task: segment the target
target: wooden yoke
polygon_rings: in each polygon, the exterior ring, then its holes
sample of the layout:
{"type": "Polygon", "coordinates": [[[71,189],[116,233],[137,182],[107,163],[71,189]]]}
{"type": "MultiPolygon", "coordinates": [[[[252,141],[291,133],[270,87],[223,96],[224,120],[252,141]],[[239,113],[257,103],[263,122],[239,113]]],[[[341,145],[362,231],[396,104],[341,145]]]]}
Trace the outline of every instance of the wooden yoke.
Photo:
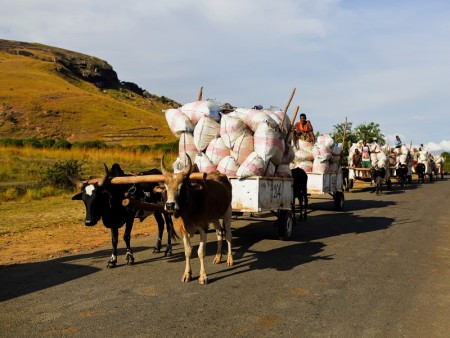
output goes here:
{"type": "MultiPolygon", "coordinates": [[[[151,183],[164,182],[165,180],[164,175],[137,175],[135,176],[131,176],[115,177],[111,179],[111,184],[132,184],[147,183],[151,183]]],[[[202,180],[206,179],[207,173],[196,172],[190,174],[189,179],[192,180],[202,180]]],[[[101,179],[98,178],[94,179],[90,179],[85,183],[92,184],[97,182],[101,179]]]]}

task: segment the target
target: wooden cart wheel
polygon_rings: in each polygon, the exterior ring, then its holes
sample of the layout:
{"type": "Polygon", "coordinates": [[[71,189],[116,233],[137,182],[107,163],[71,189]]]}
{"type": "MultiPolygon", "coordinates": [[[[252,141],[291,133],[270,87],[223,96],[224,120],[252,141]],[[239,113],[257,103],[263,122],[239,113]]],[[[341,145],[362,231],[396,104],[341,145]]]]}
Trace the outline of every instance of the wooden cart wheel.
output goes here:
{"type": "Polygon", "coordinates": [[[282,240],[288,240],[291,238],[293,230],[294,221],[292,212],[289,210],[280,210],[278,214],[278,218],[277,221],[278,225],[279,239],[282,240]]]}
{"type": "Polygon", "coordinates": [[[349,179],[348,186],[349,189],[353,189],[354,185],[354,179],[349,179]]]}

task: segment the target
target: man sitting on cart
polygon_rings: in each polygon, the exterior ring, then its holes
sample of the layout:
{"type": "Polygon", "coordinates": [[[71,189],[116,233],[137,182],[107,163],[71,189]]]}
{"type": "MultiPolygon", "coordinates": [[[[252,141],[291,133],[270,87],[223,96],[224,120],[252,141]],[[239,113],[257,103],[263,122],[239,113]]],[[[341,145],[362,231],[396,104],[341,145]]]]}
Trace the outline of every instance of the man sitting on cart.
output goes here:
{"type": "Polygon", "coordinates": [[[306,114],[302,113],[300,116],[300,121],[295,124],[293,129],[294,143],[295,144],[298,139],[312,143],[316,142],[315,141],[315,137],[313,132],[313,128],[310,121],[306,119],[306,114]]]}

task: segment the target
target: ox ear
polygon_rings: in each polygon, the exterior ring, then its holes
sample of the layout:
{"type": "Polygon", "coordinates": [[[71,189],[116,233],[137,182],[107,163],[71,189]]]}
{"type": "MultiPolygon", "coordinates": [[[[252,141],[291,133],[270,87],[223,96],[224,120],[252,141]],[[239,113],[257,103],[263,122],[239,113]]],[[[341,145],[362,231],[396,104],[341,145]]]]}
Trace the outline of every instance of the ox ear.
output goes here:
{"type": "Polygon", "coordinates": [[[161,194],[165,191],[165,187],[160,185],[158,185],[154,187],[153,192],[161,194]]]}
{"type": "Polygon", "coordinates": [[[203,190],[203,185],[198,183],[199,182],[190,181],[189,183],[191,188],[198,191],[203,190]]]}
{"type": "Polygon", "coordinates": [[[72,197],[72,200],[82,200],[82,197],[83,193],[79,193],[75,195],[72,197]]]}

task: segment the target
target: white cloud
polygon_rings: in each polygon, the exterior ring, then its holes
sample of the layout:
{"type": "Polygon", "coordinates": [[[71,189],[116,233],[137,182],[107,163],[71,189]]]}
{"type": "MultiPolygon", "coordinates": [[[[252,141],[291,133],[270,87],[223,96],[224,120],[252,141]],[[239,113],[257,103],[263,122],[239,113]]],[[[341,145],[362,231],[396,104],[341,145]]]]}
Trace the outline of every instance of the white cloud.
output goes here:
{"type": "Polygon", "coordinates": [[[425,146],[425,148],[434,153],[446,152],[450,152],[450,140],[442,140],[441,142],[437,143],[432,142],[428,142],[425,146]]]}

